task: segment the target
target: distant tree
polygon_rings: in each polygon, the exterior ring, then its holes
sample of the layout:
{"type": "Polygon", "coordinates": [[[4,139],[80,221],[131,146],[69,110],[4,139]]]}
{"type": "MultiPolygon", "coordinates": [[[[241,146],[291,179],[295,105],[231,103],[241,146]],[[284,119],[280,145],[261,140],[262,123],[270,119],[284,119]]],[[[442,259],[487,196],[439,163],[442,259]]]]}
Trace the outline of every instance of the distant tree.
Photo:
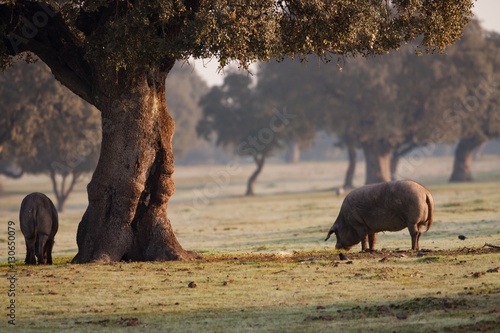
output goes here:
{"type": "Polygon", "coordinates": [[[82,218],[77,233],[78,252],[74,262],[133,260],[171,260],[196,258],[197,254],[184,250],[177,240],[167,214],[168,201],[175,190],[173,179],[174,164],[172,141],[175,127],[173,119],[167,112],[165,93],[165,79],[178,59],[217,57],[222,67],[234,59],[244,69],[254,61],[316,54],[324,60],[336,59],[336,56],[368,56],[381,55],[420,36],[425,49],[442,49],[459,37],[471,14],[472,0],[382,1],[282,1],[266,0],[237,2],[224,0],[148,1],[97,0],[81,1],[45,1],[13,0],[0,2],[0,67],[4,69],[10,65],[15,57],[26,59],[34,53],[50,67],[53,74],[65,86],[101,111],[103,129],[100,160],[88,187],[89,206],[82,218]]]}
{"type": "Polygon", "coordinates": [[[391,162],[392,175],[395,174],[399,158],[416,148],[430,144],[459,142],[456,149],[453,171],[450,181],[463,181],[472,180],[471,166],[472,152],[487,141],[500,135],[500,124],[497,116],[499,106],[498,102],[499,88],[496,83],[500,78],[500,64],[498,35],[494,33],[484,33],[478,21],[473,20],[466,28],[461,39],[447,50],[446,54],[429,57],[418,57],[417,61],[405,60],[403,71],[405,75],[400,77],[398,85],[403,93],[398,99],[401,103],[400,109],[410,111],[404,114],[410,118],[405,121],[407,129],[404,142],[394,151],[391,162]]]}
{"type": "Polygon", "coordinates": [[[470,163],[472,150],[488,138],[498,136],[498,128],[496,98],[491,85],[498,78],[498,49],[493,48],[494,33],[485,39],[478,24],[475,20],[466,30],[463,38],[444,55],[416,56],[413,48],[405,47],[384,57],[373,59],[357,59],[345,61],[342,71],[310,61],[307,68],[291,62],[285,62],[282,67],[266,67],[264,75],[271,81],[268,85],[281,89],[282,93],[274,93],[276,100],[286,100],[290,98],[303,101],[294,103],[316,115],[317,128],[338,136],[339,146],[348,148],[350,161],[344,186],[351,186],[355,166],[356,150],[358,145],[363,149],[366,161],[366,183],[388,181],[395,178],[400,158],[418,147],[445,142],[450,143],[464,136],[457,148],[457,159],[460,171],[470,163]]]}
{"type": "Polygon", "coordinates": [[[286,109],[280,110],[269,104],[263,103],[264,99],[258,90],[250,87],[252,83],[249,76],[233,73],[226,76],[222,87],[213,87],[208,94],[201,99],[200,104],[203,109],[203,116],[197,127],[198,134],[208,141],[212,140],[212,135],[216,136],[216,144],[223,147],[230,148],[238,155],[252,157],[257,167],[248,180],[247,185],[246,195],[254,195],[254,183],[261,172],[267,158],[285,147],[293,138],[291,132],[295,122],[295,115],[290,116],[286,109]]]}
{"type": "Polygon", "coordinates": [[[47,82],[55,82],[50,73],[43,64],[40,63],[30,66],[20,61],[11,71],[0,74],[0,108],[1,112],[0,123],[0,154],[2,161],[11,156],[18,156],[25,155],[30,156],[34,155],[34,150],[31,144],[36,138],[37,131],[33,130],[42,127],[45,120],[48,116],[48,111],[44,109],[45,104],[42,105],[46,96],[52,96],[56,95],[56,85],[47,85],[47,82]]]}
{"type": "Polygon", "coordinates": [[[268,62],[260,64],[257,74],[257,85],[255,89],[258,93],[258,97],[261,103],[265,103],[269,107],[279,110],[284,110],[293,116],[293,120],[288,124],[284,133],[285,141],[287,144],[287,162],[297,161],[301,151],[308,149],[315,139],[317,130],[315,107],[314,94],[310,91],[306,85],[300,85],[302,71],[289,71],[288,63],[293,61],[287,60],[283,62],[268,62]]]}
{"type": "Polygon", "coordinates": [[[477,23],[472,25],[465,37],[457,46],[450,50],[450,56],[454,58],[453,64],[460,75],[456,75],[450,83],[452,86],[461,85],[462,94],[456,97],[458,102],[449,113],[454,129],[459,135],[459,140],[456,148],[452,174],[450,178],[450,182],[465,181],[473,181],[471,162],[472,164],[473,151],[488,141],[500,136],[500,83],[500,35],[496,33],[485,33],[477,23]]]}
{"type": "Polygon", "coordinates": [[[309,122],[313,125],[315,130],[324,130],[331,134],[335,133],[340,141],[338,145],[349,147],[350,164],[344,186],[351,187],[355,164],[355,149],[358,144],[363,148],[367,162],[367,182],[389,176],[389,161],[391,149],[400,138],[402,132],[397,125],[398,118],[392,116],[397,94],[397,86],[391,75],[390,66],[397,66],[393,55],[383,57],[391,57],[391,61],[383,61],[376,59],[350,61],[344,65],[346,69],[342,73],[335,67],[309,62],[307,68],[291,62],[286,62],[287,68],[281,67],[268,68],[266,73],[261,74],[272,81],[268,85],[281,89],[284,96],[274,93],[276,100],[293,100],[293,105],[304,110],[309,116],[309,122]]]}
{"type": "Polygon", "coordinates": [[[348,167],[344,179],[344,183],[342,187],[347,189],[354,188],[353,181],[356,168],[357,160],[357,153],[356,149],[358,145],[356,137],[352,135],[345,134],[344,136],[340,138],[339,142],[335,144],[340,147],[345,147],[347,152],[348,160],[348,167]]]}
{"type": "Polygon", "coordinates": [[[1,160],[0,163],[0,192],[4,192],[3,181],[2,176],[8,176],[6,177],[17,179],[22,177],[24,173],[24,170],[23,170],[16,165],[10,161],[1,160]]]}
{"type": "Polygon", "coordinates": [[[65,204],[75,185],[83,174],[92,172],[97,165],[100,149],[100,118],[97,110],[72,94],[65,88],[61,86],[64,91],[60,101],[53,105],[54,109],[48,124],[43,127],[39,134],[38,140],[32,144],[36,151],[34,156],[26,159],[21,158],[20,166],[29,173],[49,174],[53,186],[53,190],[57,200],[57,208],[60,212],[64,211],[65,204]],[[58,175],[61,179],[58,187],[58,175]]]}
{"type": "Polygon", "coordinates": [[[173,153],[177,158],[181,158],[191,149],[199,144],[196,132],[196,126],[202,115],[202,111],[199,102],[200,98],[208,92],[209,88],[189,63],[178,62],[171,71],[166,82],[166,95],[169,111],[175,121],[176,133],[173,138],[173,153]]]}
{"type": "Polygon", "coordinates": [[[10,123],[3,128],[0,157],[4,164],[11,167],[1,168],[7,171],[11,170],[14,165],[17,170],[15,177],[25,172],[35,174],[46,174],[50,176],[57,201],[57,207],[59,211],[63,211],[67,199],[81,175],[94,170],[99,154],[100,130],[100,118],[97,110],[73,94],[54,79],[46,65],[41,62],[31,65],[21,63],[16,65],[13,70],[0,74],[0,109],[3,116],[2,121],[10,123]],[[59,187],[57,177],[62,178],[59,187]],[[68,177],[72,177],[68,185],[68,177]]]}

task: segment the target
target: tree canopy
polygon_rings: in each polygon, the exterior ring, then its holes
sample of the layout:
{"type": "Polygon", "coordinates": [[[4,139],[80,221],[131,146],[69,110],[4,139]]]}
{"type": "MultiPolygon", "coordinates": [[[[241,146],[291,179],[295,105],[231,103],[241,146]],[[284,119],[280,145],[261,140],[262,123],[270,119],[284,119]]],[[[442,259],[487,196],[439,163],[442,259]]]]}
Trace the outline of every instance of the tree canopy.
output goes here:
{"type": "Polygon", "coordinates": [[[132,71],[160,66],[159,70],[166,70],[173,59],[186,59],[190,57],[217,57],[221,65],[236,59],[244,69],[253,61],[315,54],[328,62],[337,55],[379,55],[423,35],[422,44],[426,50],[442,49],[459,37],[471,14],[472,0],[394,1],[297,0],[287,1],[257,0],[229,1],[225,0],[153,1],[118,1],[102,0],[80,1],[48,1],[11,0],[1,4],[0,21],[4,27],[0,33],[3,42],[0,51],[0,65],[4,68],[12,63],[11,56],[28,51],[36,54],[51,67],[56,77],[85,99],[92,100],[92,76],[104,74],[91,70],[97,65],[120,70],[132,71]]]}

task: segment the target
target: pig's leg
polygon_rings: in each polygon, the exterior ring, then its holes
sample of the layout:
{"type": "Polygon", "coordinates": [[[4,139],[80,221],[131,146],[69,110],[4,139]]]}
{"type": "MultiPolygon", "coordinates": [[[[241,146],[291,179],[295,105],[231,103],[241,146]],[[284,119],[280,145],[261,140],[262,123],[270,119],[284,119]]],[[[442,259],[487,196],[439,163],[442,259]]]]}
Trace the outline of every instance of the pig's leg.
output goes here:
{"type": "Polygon", "coordinates": [[[27,238],[25,239],[26,245],[26,254],[25,263],[28,265],[36,265],[35,250],[36,237],[31,237],[33,238],[27,238]]]}
{"type": "Polygon", "coordinates": [[[411,236],[412,242],[412,250],[417,250],[419,249],[419,245],[418,243],[421,233],[421,232],[417,226],[418,225],[413,225],[408,228],[411,236]]]}
{"type": "Polygon", "coordinates": [[[418,227],[418,229],[416,237],[416,248],[418,251],[419,247],[419,242],[420,238],[423,233],[423,231],[425,224],[419,224],[418,227]]]}
{"type": "Polygon", "coordinates": [[[362,250],[362,251],[366,251],[367,250],[368,234],[366,234],[361,238],[362,250]]]}
{"type": "Polygon", "coordinates": [[[375,251],[375,245],[377,238],[377,233],[372,233],[368,235],[369,244],[370,248],[370,251],[375,251]]]}
{"type": "Polygon", "coordinates": [[[45,249],[47,261],[47,264],[51,265],[53,264],[52,259],[52,253],[54,242],[54,240],[53,239],[49,239],[46,244],[45,249]]]}
{"type": "Polygon", "coordinates": [[[46,247],[47,242],[48,240],[48,236],[43,234],[40,234],[38,238],[38,246],[37,250],[38,264],[47,264],[46,247]]]}

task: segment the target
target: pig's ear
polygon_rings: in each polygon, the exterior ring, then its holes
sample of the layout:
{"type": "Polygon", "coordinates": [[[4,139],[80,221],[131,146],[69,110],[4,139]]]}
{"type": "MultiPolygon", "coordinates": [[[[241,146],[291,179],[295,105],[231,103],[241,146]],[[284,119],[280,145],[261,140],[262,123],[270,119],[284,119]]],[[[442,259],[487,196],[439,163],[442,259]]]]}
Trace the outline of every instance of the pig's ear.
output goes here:
{"type": "Polygon", "coordinates": [[[331,234],[336,232],[337,231],[337,227],[335,225],[333,226],[332,226],[328,233],[328,234],[325,240],[326,241],[330,238],[331,234]]]}

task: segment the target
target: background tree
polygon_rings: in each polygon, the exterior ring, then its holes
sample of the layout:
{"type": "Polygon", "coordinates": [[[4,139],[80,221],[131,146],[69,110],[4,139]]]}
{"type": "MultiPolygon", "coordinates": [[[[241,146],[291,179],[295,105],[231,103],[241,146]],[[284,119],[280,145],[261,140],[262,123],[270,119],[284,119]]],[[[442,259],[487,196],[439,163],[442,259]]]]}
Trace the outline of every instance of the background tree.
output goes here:
{"type": "Polygon", "coordinates": [[[260,97],[255,89],[251,88],[251,78],[237,73],[233,73],[226,76],[222,87],[213,87],[208,94],[199,101],[203,111],[203,117],[199,122],[197,128],[198,135],[209,141],[213,140],[211,136],[215,135],[216,145],[226,148],[231,148],[237,155],[251,157],[255,163],[257,167],[248,180],[247,185],[246,195],[254,195],[254,184],[264,165],[266,158],[279,149],[283,148],[283,136],[269,128],[269,124],[272,117],[276,117],[269,108],[265,107],[260,101],[260,97]]]}
{"type": "Polygon", "coordinates": [[[98,111],[69,91],[55,80],[46,65],[41,62],[30,65],[24,63],[16,64],[12,71],[8,71],[0,74],[0,109],[4,115],[3,120],[9,122],[8,126],[3,129],[0,157],[6,165],[14,166],[21,170],[16,173],[21,174],[25,172],[35,174],[46,174],[50,176],[57,201],[57,207],[59,211],[63,211],[66,202],[80,176],[94,170],[99,154],[100,132],[100,119],[98,111]],[[57,180],[60,176],[61,180],[59,187],[57,180]],[[68,185],[68,177],[72,177],[68,185]]]}
{"type": "Polygon", "coordinates": [[[102,127],[101,156],[88,189],[89,205],[79,225],[77,236],[78,252],[74,262],[133,260],[165,260],[194,258],[196,254],[185,251],[177,241],[167,215],[168,200],[175,191],[173,180],[174,162],[171,142],[174,131],[174,123],[166,108],[165,79],[177,60],[190,57],[217,57],[222,67],[231,60],[237,60],[244,69],[253,61],[315,54],[327,61],[336,55],[380,55],[423,34],[423,45],[429,49],[443,48],[459,37],[471,14],[472,0],[389,1],[385,2],[361,1],[274,1],[268,0],[236,2],[223,0],[205,1],[156,1],[139,2],[100,0],[78,1],[39,1],[19,0],[0,3],[0,64],[3,69],[12,64],[13,57],[27,58],[34,53],[49,66],[55,77],[68,88],[101,111],[102,127]]]}
{"type": "Polygon", "coordinates": [[[307,71],[307,66],[291,60],[287,60],[280,62],[273,61],[259,64],[259,68],[257,74],[257,84],[256,89],[259,93],[259,97],[262,102],[277,110],[284,110],[293,116],[293,120],[287,125],[286,132],[287,151],[285,157],[287,162],[296,162],[300,155],[300,151],[304,151],[308,149],[315,140],[317,128],[316,119],[317,114],[314,111],[319,101],[314,99],[317,94],[310,90],[311,86],[306,84],[301,84],[303,71],[307,71]],[[293,67],[293,63],[301,67],[298,71],[293,67]]]}
{"type": "Polygon", "coordinates": [[[7,159],[17,156],[33,156],[35,151],[31,145],[35,139],[36,129],[43,126],[44,121],[47,117],[47,113],[44,109],[44,94],[50,96],[55,95],[55,85],[48,84],[49,81],[56,82],[43,64],[37,64],[30,66],[21,62],[9,71],[0,75],[0,108],[1,112],[0,123],[0,156],[5,165],[7,165],[7,159]]]}
{"type": "MultiPolygon", "coordinates": [[[[431,144],[455,142],[462,135],[473,136],[477,139],[461,141],[456,152],[463,151],[464,142],[472,141],[472,149],[489,137],[498,136],[497,121],[494,116],[495,106],[491,75],[498,75],[494,59],[498,53],[483,36],[477,22],[473,22],[465,32],[463,39],[449,49],[446,55],[416,56],[412,47],[405,47],[384,57],[373,59],[356,59],[345,61],[343,71],[310,62],[307,68],[292,62],[285,62],[282,67],[264,67],[261,74],[271,82],[267,85],[282,88],[282,94],[274,93],[275,100],[284,100],[288,98],[303,99],[301,107],[310,110],[310,114],[316,114],[318,128],[337,135],[340,141],[339,145],[349,148],[349,165],[344,186],[351,186],[357,145],[362,146],[366,160],[366,183],[385,181],[396,178],[398,160],[416,148],[431,144]]],[[[470,162],[472,150],[468,150],[470,162]]],[[[495,33],[488,38],[494,40],[495,33]]]]}
{"type": "Polygon", "coordinates": [[[202,115],[202,111],[199,102],[200,98],[207,93],[209,89],[205,83],[188,63],[178,62],[171,71],[166,82],[166,96],[168,103],[169,111],[174,119],[176,128],[176,134],[173,138],[173,153],[178,158],[182,158],[191,149],[195,147],[200,143],[197,137],[196,130],[196,126],[202,115]]]}
{"type": "Polygon", "coordinates": [[[498,83],[500,79],[500,35],[493,33],[485,33],[477,22],[473,23],[468,30],[463,39],[457,46],[450,50],[450,56],[454,59],[453,64],[456,68],[457,75],[448,84],[459,87],[462,94],[457,96],[455,104],[449,110],[448,115],[455,131],[459,134],[459,140],[456,148],[452,174],[449,181],[473,181],[471,166],[473,151],[489,140],[500,136],[500,87],[498,83]]]}
{"type": "Polygon", "coordinates": [[[41,116],[39,107],[41,96],[30,93],[33,91],[43,91],[49,72],[43,70],[42,66],[33,66],[31,75],[27,76],[27,64],[21,63],[6,74],[0,75],[0,175],[16,178],[21,177],[24,173],[23,169],[16,165],[14,156],[33,155],[33,151],[28,143],[32,141],[33,132],[24,133],[31,136],[24,138],[20,137],[19,133],[25,128],[36,128],[40,126],[41,116]]]}
{"type": "Polygon", "coordinates": [[[310,120],[317,130],[325,130],[329,133],[335,133],[343,144],[350,148],[351,162],[345,182],[346,187],[352,186],[352,177],[354,169],[356,144],[362,145],[367,162],[367,182],[372,182],[390,177],[389,170],[389,161],[391,150],[401,136],[402,130],[397,127],[398,117],[392,116],[397,94],[397,86],[392,77],[393,73],[389,70],[390,66],[397,66],[397,62],[391,54],[391,61],[376,59],[350,61],[344,65],[345,72],[341,72],[335,67],[310,62],[306,68],[297,63],[287,62],[287,68],[269,68],[262,75],[274,81],[267,85],[281,88],[286,97],[274,93],[276,100],[286,100],[291,98],[310,116],[310,120]],[[295,79],[291,77],[285,73],[294,73],[295,79]]]}
{"type": "Polygon", "coordinates": [[[342,110],[352,118],[352,110],[339,108],[339,102],[340,96],[335,95],[340,92],[339,88],[340,83],[337,67],[324,64],[311,57],[307,64],[286,60],[281,63],[266,63],[261,66],[258,73],[258,89],[264,93],[267,101],[271,103],[287,105],[288,109],[299,118],[293,123],[301,125],[294,133],[298,141],[303,140],[302,149],[306,149],[313,139],[317,131],[323,130],[331,135],[335,135],[340,132],[344,133],[336,145],[342,147],[346,147],[348,152],[349,164],[344,183],[344,188],[351,188],[355,169],[357,139],[349,129],[351,123],[345,121],[347,118],[341,114],[342,110]],[[347,126],[344,131],[339,130],[347,126]]]}

